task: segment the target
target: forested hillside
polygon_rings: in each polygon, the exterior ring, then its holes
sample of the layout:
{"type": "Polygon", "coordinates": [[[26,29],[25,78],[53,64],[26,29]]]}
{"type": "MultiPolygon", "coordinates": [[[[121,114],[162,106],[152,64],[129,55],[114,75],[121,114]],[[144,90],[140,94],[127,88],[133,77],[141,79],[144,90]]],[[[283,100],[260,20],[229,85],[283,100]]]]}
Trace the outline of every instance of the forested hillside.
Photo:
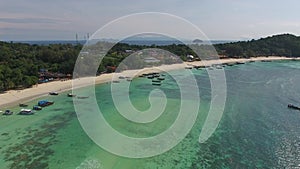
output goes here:
{"type": "Polygon", "coordinates": [[[230,43],[222,44],[215,45],[215,46],[217,50],[220,55],[225,55],[229,57],[242,57],[265,56],[278,56],[299,57],[300,55],[300,37],[294,36],[296,35],[287,34],[283,34],[281,35],[277,35],[265,38],[262,38],[258,40],[245,41],[239,42],[230,43]]]}
{"type": "Polygon", "coordinates": [[[31,45],[18,43],[12,43],[0,42],[0,91],[18,88],[29,87],[38,82],[38,71],[41,69],[48,69],[49,71],[56,72],[67,73],[72,72],[74,64],[80,50],[81,50],[81,46],[66,45],[58,44],[46,46],[31,45]]]}
{"type": "MultiPolygon", "coordinates": [[[[63,74],[72,74],[75,62],[82,47],[82,45],[62,44],[38,45],[33,45],[18,43],[14,43],[0,42],[0,91],[4,91],[9,89],[24,88],[29,87],[35,84],[39,81],[39,72],[41,69],[63,74]]],[[[246,58],[256,56],[267,56],[274,55],[278,56],[299,57],[300,55],[300,37],[289,34],[282,34],[257,40],[220,44],[214,45],[219,55],[223,55],[229,57],[242,57],[246,58]]],[[[181,44],[175,45],[158,46],[152,45],[153,46],[130,45],[121,43],[114,46],[103,59],[98,69],[98,73],[108,72],[107,73],[115,71],[109,68],[118,66],[123,59],[135,52],[148,48],[159,48],[170,52],[180,57],[184,62],[187,58],[186,55],[196,55],[189,47],[181,44]]],[[[93,47],[97,49],[97,44],[93,47]]]]}

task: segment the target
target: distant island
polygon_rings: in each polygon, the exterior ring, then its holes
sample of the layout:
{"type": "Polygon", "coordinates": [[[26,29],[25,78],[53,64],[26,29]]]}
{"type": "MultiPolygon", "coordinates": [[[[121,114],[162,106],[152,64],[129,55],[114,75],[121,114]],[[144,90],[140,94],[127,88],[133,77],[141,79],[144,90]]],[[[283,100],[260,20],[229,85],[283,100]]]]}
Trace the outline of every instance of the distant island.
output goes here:
{"type": "Polygon", "coordinates": [[[196,43],[202,43],[203,41],[204,40],[196,39],[191,42],[196,43]]]}
{"type": "MultiPolygon", "coordinates": [[[[0,42],[0,91],[4,91],[12,89],[20,89],[30,87],[38,83],[42,83],[54,80],[72,79],[72,74],[75,62],[83,46],[82,44],[59,44],[39,45],[33,44],[0,42]]],[[[255,40],[243,41],[220,44],[215,44],[214,46],[218,54],[224,58],[244,58],[264,56],[275,56],[298,57],[300,56],[300,37],[290,34],[281,34],[255,40]]],[[[118,43],[107,54],[102,61],[97,70],[98,74],[114,72],[119,63],[134,52],[148,48],[150,47],[146,45],[132,45],[124,43],[118,43]]],[[[150,46],[168,51],[178,56],[184,61],[195,61],[199,57],[189,58],[186,56],[197,56],[190,47],[183,44],[171,44],[173,45],[150,46]]],[[[145,58],[152,62],[156,58],[145,58]]],[[[200,42],[200,39],[195,39],[194,42],[200,42]]],[[[169,62],[167,63],[171,64],[174,62],[169,62]]],[[[139,63],[137,59],[137,66],[139,63]]]]}

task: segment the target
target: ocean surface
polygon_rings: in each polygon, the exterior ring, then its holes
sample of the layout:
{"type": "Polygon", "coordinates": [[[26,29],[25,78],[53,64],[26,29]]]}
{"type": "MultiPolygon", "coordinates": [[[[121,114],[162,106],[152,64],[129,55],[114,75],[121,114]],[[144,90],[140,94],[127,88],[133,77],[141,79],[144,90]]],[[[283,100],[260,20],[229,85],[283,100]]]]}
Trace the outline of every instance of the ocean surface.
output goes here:
{"type": "MultiPolygon", "coordinates": [[[[83,130],[77,118],[73,104],[73,98],[67,97],[67,93],[61,93],[57,96],[49,96],[42,98],[55,101],[55,105],[47,107],[31,116],[12,115],[0,117],[0,168],[6,169],[38,169],[42,168],[59,169],[91,169],[95,168],[108,169],[171,169],[232,168],[236,169],[253,168],[263,169],[270,168],[300,168],[300,111],[288,109],[286,105],[290,103],[300,106],[300,61],[274,61],[272,62],[256,62],[224,67],[227,83],[227,99],[224,113],[218,127],[211,137],[205,143],[199,143],[198,139],[209,109],[211,99],[210,94],[210,80],[205,69],[199,70],[195,69],[191,70],[197,81],[199,87],[201,100],[198,116],[192,129],[189,133],[177,146],[163,154],[149,158],[135,159],[122,157],[112,154],[96,145],[83,130]]],[[[107,121],[113,128],[126,135],[133,137],[147,137],[157,135],[171,126],[177,116],[180,103],[178,87],[172,77],[167,74],[161,86],[153,86],[150,79],[144,78],[135,78],[130,85],[130,96],[132,104],[139,110],[145,110],[149,107],[148,94],[155,89],[161,89],[165,94],[168,100],[167,105],[162,115],[154,122],[147,124],[133,124],[123,118],[116,109],[110,92],[110,83],[97,85],[95,89],[98,105],[107,121]]],[[[186,78],[181,69],[173,72],[182,78],[186,78]]],[[[31,108],[41,98],[28,103],[31,108]]],[[[14,106],[11,110],[17,112],[21,109],[14,106]]],[[[78,100],[74,102],[84,103],[84,99],[78,100]]],[[[125,80],[121,80],[120,84],[129,82],[125,80]]]]}

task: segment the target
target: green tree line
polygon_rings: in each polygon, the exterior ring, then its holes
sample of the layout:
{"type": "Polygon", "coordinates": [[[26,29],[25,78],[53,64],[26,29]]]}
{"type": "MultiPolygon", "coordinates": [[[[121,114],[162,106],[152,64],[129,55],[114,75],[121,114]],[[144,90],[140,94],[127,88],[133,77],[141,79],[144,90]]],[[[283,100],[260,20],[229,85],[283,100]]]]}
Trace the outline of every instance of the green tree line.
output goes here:
{"type": "Polygon", "coordinates": [[[220,55],[224,55],[230,57],[240,57],[244,58],[262,56],[280,56],[295,57],[299,57],[300,55],[300,37],[290,34],[283,34],[279,35],[276,35],[256,40],[244,41],[230,43],[220,44],[215,45],[215,47],[220,55]]]}
{"type": "Polygon", "coordinates": [[[22,43],[14,43],[0,42],[0,91],[4,91],[9,89],[26,88],[32,86],[38,82],[38,71],[41,69],[47,69],[53,72],[68,73],[72,72],[78,54],[81,49],[82,45],[60,44],[53,44],[45,46],[24,44],[22,43]]]}
{"type": "MultiPolygon", "coordinates": [[[[40,69],[47,69],[52,72],[57,72],[67,74],[72,74],[76,60],[83,46],[79,44],[78,45],[66,44],[34,45],[19,43],[14,43],[0,42],[0,91],[5,91],[5,90],[30,87],[38,82],[38,73],[40,69]]],[[[219,55],[224,55],[228,57],[238,57],[243,58],[274,55],[278,56],[299,57],[300,55],[300,37],[289,34],[282,34],[256,40],[244,41],[214,45],[219,55]]],[[[175,44],[160,46],[131,45],[122,43],[118,43],[112,47],[102,60],[101,62],[95,62],[93,63],[100,63],[97,71],[98,73],[105,72],[112,72],[106,68],[111,67],[118,66],[128,55],[133,54],[125,50],[130,50],[134,52],[149,48],[157,48],[165,50],[178,56],[185,62],[187,54],[196,56],[195,52],[188,46],[181,44],[175,44]]],[[[93,44],[86,48],[92,52],[97,50],[102,45],[96,44],[93,44]]],[[[91,59],[97,59],[96,54],[95,55],[84,62],[89,61],[90,64],[91,59]]],[[[136,59],[136,64],[142,64],[141,60],[136,59]]],[[[205,45],[200,44],[204,50],[206,49],[205,45]]],[[[89,66],[87,63],[86,68],[89,72],[89,66]]]]}

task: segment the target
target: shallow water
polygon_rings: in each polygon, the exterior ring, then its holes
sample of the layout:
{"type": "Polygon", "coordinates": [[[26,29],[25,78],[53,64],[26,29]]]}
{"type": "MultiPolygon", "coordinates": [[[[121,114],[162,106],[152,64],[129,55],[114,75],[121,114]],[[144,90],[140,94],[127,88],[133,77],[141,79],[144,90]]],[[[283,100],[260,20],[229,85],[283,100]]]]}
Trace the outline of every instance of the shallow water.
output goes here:
{"type": "MultiPolygon", "coordinates": [[[[260,62],[250,63],[225,68],[227,84],[227,100],[225,110],[221,122],[211,138],[204,143],[200,144],[198,139],[210,105],[210,83],[206,70],[192,70],[199,85],[201,100],[199,113],[195,124],[190,132],[176,147],[165,153],[154,157],[139,159],[124,158],[110,153],[97,146],[85,133],[81,127],[74,109],[72,98],[67,97],[64,92],[58,96],[48,96],[44,99],[54,100],[55,104],[42,110],[31,116],[22,116],[16,115],[0,117],[0,168],[49,168],[53,169],[98,168],[108,169],[113,168],[129,169],[136,168],[150,169],[155,168],[180,168],[184,169],[191,168],[300,168],[300,112],[295,110],[287,109],[287,104],[291,103],[300,106],[300,62],[292,61],[281,61],[279,62],[260,62]]],[[[167,106],[161,117],[153,122],[143,125],[129,122],[120,115],[114,105],[110,91],[110,84],[97,85],[95,89],[98,104],[105,118],[113,128],[126,135],[134,137],[144,137],[155,136],[170,127],[177,117],[180,102],[179,98],[178,87],[171,77],[167,76],[161,87],[155,87],[151,85],[151,80],[143,78],[138,78],[132,81],[130,88],[130,96],[132,104],[139,110],[145,110],[150,107],[148,96],[151,90],[158,88],[164,91],[168,99],[167,106]]],[[[179,71],[173,71],[184,79],[187,75],[179,71]]],[[[37,100],[27,103],[31,106],[36,104],[37,100]]],[[[75,102],[79,104],[85,104],[83,99],[75,102]]],[[[18,113],[19,107],[14,107],[13,111],[18,113]]],[[[119,85],[129,82],[123,80],[119,85]]]]}

